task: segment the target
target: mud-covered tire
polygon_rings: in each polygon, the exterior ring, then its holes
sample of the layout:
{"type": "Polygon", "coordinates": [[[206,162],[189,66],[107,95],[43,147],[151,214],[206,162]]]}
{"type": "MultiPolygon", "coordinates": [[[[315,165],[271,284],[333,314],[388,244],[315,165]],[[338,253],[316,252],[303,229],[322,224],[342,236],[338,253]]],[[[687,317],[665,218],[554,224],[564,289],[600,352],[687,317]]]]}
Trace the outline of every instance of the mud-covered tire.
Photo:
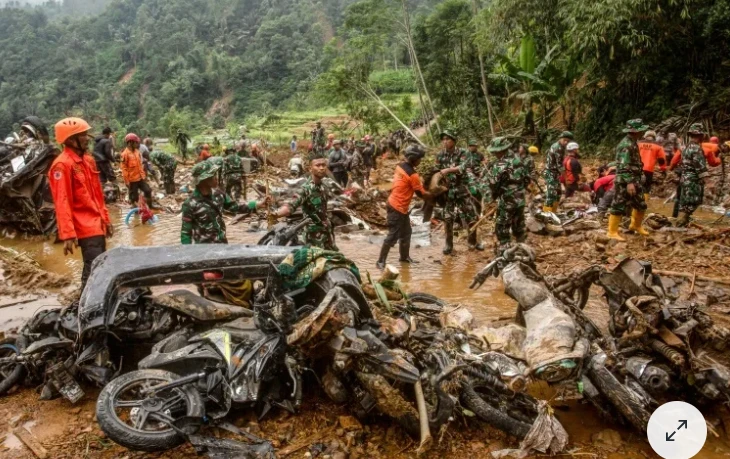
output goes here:
{"type": "MultiPolygon", "coordinates": [[[[14,387],[22,382],[26,375],[27,370],[24,364],[19,362],[0,367],[0,396],[4,395],[14,387]]],[[[0,341],[0,357],[8,357],[12,355],[19,355],[28,345],[28,338],[23,335],[19,335],[16,337],[6,337],[0,341]]]]}
{"type": "Polygon", "coordinates": [[[413,303],[419,303],[444,307],[448,305],[448,302],[440,298],[430,294],[422,292],[414,292],[408,294],[408,300],[413,303]]]}
{"type": "MultiPolygon", "coordinates": [[[[165,451],[173,448],[185,442],[186,438],[171,428],[161,431],[153,432],[137,429],[127,424],[118,417],[115,408],[117,396],[127,388],[142,381],[152,380],[162,382],[169,382],[181,378],[176,374],[168,371],[147,369],[127,373],[113,380],[103,388],[97,400],[96,412],[97,420],[101,428],[109,438],[120,445],[130,449],[151,452],[165,451]]],[[[204,416],[205,412],[204,404],[200,394],[193,385],[187,385],[176,389],[186,404],[186,416],[198,418],[204,416]]],[[[195,433],[191,431],[187,434],[195,433]]]]}
{"type": "Polygon", "coordinates": [[[526,436],[530,429],[531,425],[514,418],[500,409],[489,403],[469,384],[464,384],[461,396],[461,401],[465,407],[474,413],[483,421],[521,440],[526,436]]]}

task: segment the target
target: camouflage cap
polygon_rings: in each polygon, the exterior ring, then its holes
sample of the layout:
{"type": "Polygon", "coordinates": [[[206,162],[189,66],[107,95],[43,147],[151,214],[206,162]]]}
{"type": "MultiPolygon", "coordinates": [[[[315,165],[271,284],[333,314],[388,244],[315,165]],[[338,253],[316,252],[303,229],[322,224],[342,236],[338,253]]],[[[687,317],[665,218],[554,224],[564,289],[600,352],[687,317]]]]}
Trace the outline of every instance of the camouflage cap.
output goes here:
{"type": "Polygon", "coordinates": [[[468,142],[467,146],[478,146],[478,141],[475,139],[469,139],[468,142]]]}
{"type": "Polygon", "coordinates": [[[570,140],[574,140],[574,134],[570,131],[564,131],[560,134],[560,138],[565,138],[570,140]]]}
{"type": "Polygon", "coordinates": [[[440,140],[444,140],[444,137],[447,137],[457,142],[458,138],[452,130],[447,129],[443,131],[442,131],[439,136],[440,140]]]}
{"type": "Polygon", "coordinates": [[[689,127],[688,134],[697,135],[704,135],[704,128],[702,124],[700,123],[694,123],[689,127]]]}
{"type": "Polygon", "coordinates": [[[643,119],[632,119],[627,122],[625,127],[621,132],[628,133],[638,133],[646,131],[649,129],[649,126],[644,124],[643,119]]]}
{"type": "Polygon", "coordinates": [[[512,146],[509,140],[504,137],[495,137],[491,142],[487,150],[491,153],[498,153],[507,150],[512,146]]]}
{"type": "Polygon", "coordinates": [[[215,176],[220,171],[220,165],[213,161],[209,160],[206,160],[199,163],[193,167],[192,172],[193,182],[196,187],[200,182],[215,176]]]}

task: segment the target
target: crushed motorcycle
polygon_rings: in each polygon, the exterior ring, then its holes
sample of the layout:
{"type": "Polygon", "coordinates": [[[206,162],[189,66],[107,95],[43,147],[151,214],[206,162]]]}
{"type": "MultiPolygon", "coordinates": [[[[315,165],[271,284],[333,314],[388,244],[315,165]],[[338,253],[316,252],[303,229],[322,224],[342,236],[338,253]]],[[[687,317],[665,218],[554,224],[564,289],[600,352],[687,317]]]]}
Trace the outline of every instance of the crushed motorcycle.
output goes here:
{"type": "Polygon", "coordinates": [[[252,311],[248,308],[203,298],[194,287],[230,275],[249,274],[254,279],[261,273],[261,263],[280,262],[287,254],[278,248],[263,249],[244,247],[215,247],[195,246],[172,250],[162,247],[112,249],[99,257],[79,302],[67,307],[38,311],[13,340],[0,344],[0,395],[23,382],[43,384],[41,398],[48,399],[60,394],[74,404],[84,395],[82,382],[104,386],[123,370],[124,362],[147,353],[153,344],[184,327],[194,329],[208,329],[214,324],[252,316],[252,311]],[[153,293],[154,286],[185,284],[190,288],[167,288],[153,293]]]}

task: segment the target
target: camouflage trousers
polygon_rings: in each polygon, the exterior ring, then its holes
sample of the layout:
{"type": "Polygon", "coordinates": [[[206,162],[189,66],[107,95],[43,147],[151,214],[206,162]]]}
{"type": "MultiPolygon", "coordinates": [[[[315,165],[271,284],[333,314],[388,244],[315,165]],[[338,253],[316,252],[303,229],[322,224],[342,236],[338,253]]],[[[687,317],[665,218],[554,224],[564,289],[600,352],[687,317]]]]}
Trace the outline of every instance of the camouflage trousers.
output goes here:
{"type": "Polygon", "coordinates": [[[478,211],[473,200],[467,192],[453,192],[449,190],[444,208],[443,218],[446,223],[463,222],[470,224],[476,221],[478,217],[478,211]]]}
{"type": "Polygon", "coordinates": [[[497,201],[497,208],[495,224],[495,234],[500,245],[507,244],[511,241],[510,229],[517,242],[523,242],[526,238],[525,213],[525,199],[509,199],[499,198],[497,201]]]}
{"type": "Polygon", "coordinates": [[[702,204],[704,195],[704,186],[700,178],[693,177],[683,177],[682,179],[680,197],[680,211],[684,213],[691,214],[702,204]]]}
{"type": "Polygon", "coordinates": [[[242,194],[242,174],[229,174],[225,176],[225,193],[234,198],[237,202],[242,194]]]}
{"type": "Polygon", "coordinates": [[[610,214],[624,216],[629,215],[631,208],[640,212],[645,212],[647,209],[647,205],[644,199],[644,190],[641,184],[637,182],[634,182],[636,192],[635,192],[634,196],[630,196],[627,189],[628,184],[620,183],[615,183],[614,189],[615,193],[614,199],[610,209],[610,214]]]}
{"type": "Polygon", "coordinates": [[[170,194],[174,194],[176,190],[175,181],[174,182],[175,175],[176,165],[171,167],[164,167],[160,168],[161,176],[164,185],[165,193],[170,194]]]}
{"type": "Polygon", "coordinates": [[[559,179],[559,175],[551,171],[546,170],[543,175],[545,182],[545,195],[544,204],[547,206],[551,206],[559,202],[562,192],[561,185],[559,179]]]}
{"type": "Polygon", "coordinates": [[[350,179],[351,183],[358,183],[358,185],[363,186],[364,184],[365,179],[365,175],[364,171],[358,169],[354,169],[350,171],[350,179]]]}
{"type": "Polygon", "coordinates": [[[339,251],[338,247],[335,244],[334,230],[328,226],[316,224],[311,224],[304,229],[304,239],[306,244],[326,250],[339,251]]]}

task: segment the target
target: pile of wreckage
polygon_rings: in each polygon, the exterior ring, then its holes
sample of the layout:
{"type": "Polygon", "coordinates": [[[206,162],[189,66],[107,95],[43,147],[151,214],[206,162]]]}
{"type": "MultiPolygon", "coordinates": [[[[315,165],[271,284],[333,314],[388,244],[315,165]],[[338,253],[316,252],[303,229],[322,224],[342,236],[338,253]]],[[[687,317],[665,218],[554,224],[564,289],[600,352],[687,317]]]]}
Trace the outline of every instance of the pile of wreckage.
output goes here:
{"type": "Polygon", "coordinates": [[[163,451],[188,441],[202,454],[244,457],[275,457],[273,444],[226,421],[232,410],[252,410],[261,418],[274,408],[296,413],[305,398],[320,390],[335,402],[349,407],[356,418],[387,417],[418,441],[422,451],[464,412],[520,440],[519,449],[495,452],[497,457],[566,451],[569,437],[547,401],[534,399],[526,390],[538,379],[592,403],[600,414],[644,432],[652,410],[667,400],[686,400],[700,407],[727,400],[730,393],[730,370],[713,357],[726,349],[730,330],[719,326],[694,303],[680,301],[675,287],[669,289],[648,263],[627,259],[610,272],[597,267],[559,278],[545,278],[536,271],[534,251],[524,244],[513,245],[476,275],[472,287],[479,287],[489,276],[502,276],[506,293],[517,302],[516,319],[470,330],[471,314],[426,293],[404,293],[392,268],[379,279],[362,282],[357,267],[341,254],[317,249],[275,246],[296,232],[279,227],[267,246],[205,245],[111,249],[100,257],[79,302],[64,308],[40,311],[13,337],[0,342],[0,395],[23,383],[41,384],[43,399],[61,395],[74,404],[83,396],[86,382],[102,387],[95,417],[108,438],[132,450],[163,451]],[[610,316],[608,330],[601,330],[583,311],[593,284],[603,289],[610,316]],[[231,438],[220,439],[203,434],[211,425],[232,432],[231,438]]]}

